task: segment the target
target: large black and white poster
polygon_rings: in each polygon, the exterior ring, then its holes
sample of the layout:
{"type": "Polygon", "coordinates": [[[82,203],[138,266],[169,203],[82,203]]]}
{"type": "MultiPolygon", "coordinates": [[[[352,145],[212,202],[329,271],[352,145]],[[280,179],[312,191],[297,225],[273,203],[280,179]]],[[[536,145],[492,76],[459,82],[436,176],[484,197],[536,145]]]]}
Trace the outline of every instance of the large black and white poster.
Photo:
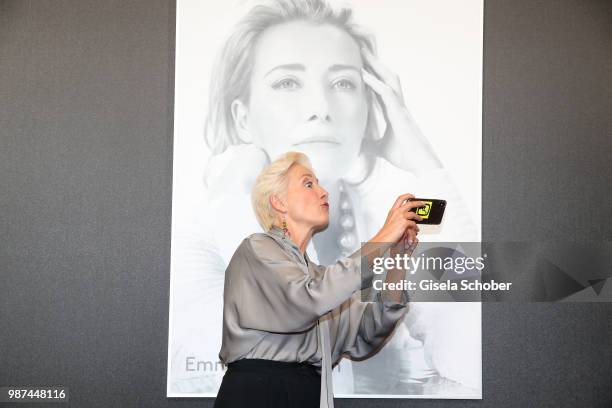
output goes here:
{"type": "MultiPolygon", "coordinates": [[[[422,226],[419,240],[433,242],[468,242],[480,241],[482,60],[483,0],[452,1],[392,0],[358,0],[347,2],[314,0],[232,1],[178,0],[177,10],[171,282],[167,396],[172,397],[215,397],[225,371],[218,357],[221,344],[224,270],[235,249],[246,235],[261,231],[251,206],[250,188],[261,168],[287,150],[300,151],[308,155],[322,185],[329,191],[330,227],[315,236],[308,249],[310,259],[325,265],[352,251],[378,231],[397,196],[403,193],[448,200],[444,222],[438,226],[422,226]]],[[[364,361],[343,360],[333,371],[335,397],[481,398],[481,303],[413,303],[392,337],[376,355],[364,361]]]]}

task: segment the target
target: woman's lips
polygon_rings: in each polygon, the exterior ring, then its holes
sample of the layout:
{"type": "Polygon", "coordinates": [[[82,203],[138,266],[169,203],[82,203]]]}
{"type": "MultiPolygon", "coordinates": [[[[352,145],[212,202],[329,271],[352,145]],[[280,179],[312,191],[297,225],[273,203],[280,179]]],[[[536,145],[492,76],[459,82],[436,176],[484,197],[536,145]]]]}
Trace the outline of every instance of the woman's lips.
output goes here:
{"type": "Polygon", "coordinates": [[[333,137],[329,136],[314,136],[302,140],[298,142],[294,143],[294,145],[298,145],[312,143],[324,143],[335,144],[339,145],[340,141],[333,137]]]}
{"type": "Polygon", "coordinates": [[[324,203],[324,204],[321,205],[328,208],[329,208],[329,204],[328,203],[324,203]]]}

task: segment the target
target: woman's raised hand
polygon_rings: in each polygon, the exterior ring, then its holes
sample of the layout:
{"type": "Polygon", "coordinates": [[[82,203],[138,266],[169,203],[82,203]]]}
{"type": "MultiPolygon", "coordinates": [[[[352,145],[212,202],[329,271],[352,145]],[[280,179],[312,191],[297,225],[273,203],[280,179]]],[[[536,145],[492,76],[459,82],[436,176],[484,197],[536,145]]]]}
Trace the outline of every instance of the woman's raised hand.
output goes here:
{"type": "Polygon", "coordinates": [[[407,201],[415,198],[414,195],[408,193],[399,196],[389,211],[385,222],[383,226],[380,230],[369,242],[374,243],[387,243],[394,244],[400,242],[403,238],[409,245],[414,246],[418,241],[417,236],[419,228],[415,221],[421,221],[422,217],[410,210],[426,205],[421,201],[407,201]]]}
{"type": "Polygon", "coordinates": [[[363,47],[362,52],[364,59],[364,69],[362,69],[362,76],[365,83],[375,92],[381,105],[387,124],[384,136],[379,142],[375,142],[375,148],[381,156],[385,157],[388,161],[399,168],[410,171],[416,174],[429,169],[442,167],[440,162],[430,144],[420,130],[405,104],[399,77],[380,62],[367,48],[363,47]]]}

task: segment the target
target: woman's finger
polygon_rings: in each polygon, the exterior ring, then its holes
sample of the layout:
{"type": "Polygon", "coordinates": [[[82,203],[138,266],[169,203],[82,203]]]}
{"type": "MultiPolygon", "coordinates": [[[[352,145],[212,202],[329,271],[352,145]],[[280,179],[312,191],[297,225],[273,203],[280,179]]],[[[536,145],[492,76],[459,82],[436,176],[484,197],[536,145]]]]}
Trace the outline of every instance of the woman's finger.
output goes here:
{"type": "Polygon", "coordinates": [[[411,219],[407,219],[406,222],[406,229],[415,229],[416,225],[416,223],[415,221],[411,219]]]}
{"type": "Polygon", "coordinates": [[[406,211],[404,214],[405,219],[410,220],[422,221],[423,220],[422,216],[419,215],[412,211],[406,211]]]}
{"type": "Polygon", "coordinates": [[[413,229],[411,228],[407,228],[406,230],[406,234],[408,239],[409,244],[410,242],[411,244],[414,238],[413,229]]]}
{"type": "Polygon", "coordinates": [[[413,244],[416,238],[416,235],[413,228],[410,228],[409,227],[408,232],[409,240],[408,238],[409,245],[412,245],[412,242],[413,244]]]}
{"type": "Polygon", "coordinates": [[[394,103],[400,103],[397,99],[398,97],[393,89],[388,85],[364,69],[362,69],[362,76],[365,83],[369,86],[380,96],[383,102],[387,106],[394,103]]]}
{"type": "Polygon", "coordinates": [[[414,199],[415,197],[413,194],[407,193],[399,196],[394,203],[392,207],[392,209],[395,209],[400,207],[409,199],[414,199]]]}
{"type": "Polygon", "coordinates": [[[415,201],[409,200],[402,204],[402,207],[405,209],[412,209],[422,207],[426,205],[426,203],[422,201],[415,201]]]}
{"type": "Polygon", "coordinates": [[[419,242],[419,239],[415,237],[415,238],[411,246],[410,247],[409,252],[410,250],[410,254],[412,254],[416,248],[419,242]]]}
{"type": "Polygon", "coordinates": [[[407,228],[404,232],[402,239],[403,248],[405,254],[411,255],[416,247],[419,240],[417,236],[418,230],[418,225],[415,229],[407,228]],[[412,230],[412,235],[410,234],[412,230]]]}
{"type": "Polygon", "coordinates": [[[404,247],[404,251],[405,251],[407,246],[408,246],[408,242],[410,238],[409,235],[408,229],[406,229],[403,234],[402,238],[402,242],[404,247]]]}
{"type": "Polygon", "coordinates": [[[402,97],[401,83],[398,76],[378,60],[366,47],[362,47],[362,54],[365,58],[365,62],[372,68],[373,73],[385,83],[390,86],[393,90],[398,96],[402,97]]]}

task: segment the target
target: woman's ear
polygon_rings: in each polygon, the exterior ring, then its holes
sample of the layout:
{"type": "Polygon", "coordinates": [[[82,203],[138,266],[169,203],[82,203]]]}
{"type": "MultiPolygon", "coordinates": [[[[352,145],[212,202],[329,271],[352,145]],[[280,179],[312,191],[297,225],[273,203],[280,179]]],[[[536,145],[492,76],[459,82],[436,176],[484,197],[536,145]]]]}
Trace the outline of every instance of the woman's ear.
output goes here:
{"type": "Polygon", "coordinates": [[[270,197],[270,203],[273,209],[278,212],[281,213],[286,213],[287,209],[284,203],[276,194],[272,194],[270,197]]]}
{"type": "Polygon", "coordinates": [[[232,117],[236,131],[240,140],[244,143],[252,143],[253,141],[252,137],[248,129],[248,107],[239,99],[235,99],[231,104],[231,111],[232,117]]]}

